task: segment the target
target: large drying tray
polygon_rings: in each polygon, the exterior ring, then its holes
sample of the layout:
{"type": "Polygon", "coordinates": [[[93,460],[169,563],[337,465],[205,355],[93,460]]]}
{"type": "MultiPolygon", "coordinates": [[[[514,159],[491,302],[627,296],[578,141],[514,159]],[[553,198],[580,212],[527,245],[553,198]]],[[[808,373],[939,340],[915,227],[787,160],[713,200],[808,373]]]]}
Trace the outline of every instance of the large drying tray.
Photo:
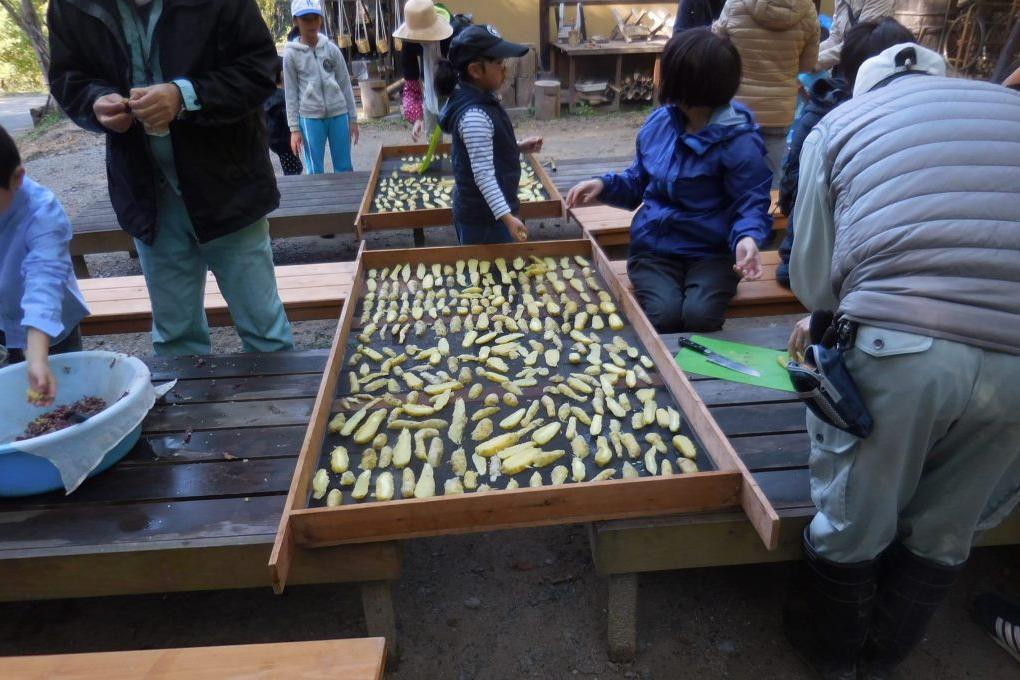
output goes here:
{"type": "MultiPolygon", "coordinates": [[[[401,167],[425,155],[428,145],[381,146],[355,221],[359,235],[367,231],[452,225],[453,216],[451,207],[439,207],[425,208],[421,201],[415,201],[414,208],[380,211],[376,205],[380,185],[396,173],[398,179],[421,176],[439,181],[446,181],[452,186],[453,171],[450,159],[451,144],[445,143],[437,145],[434,161],[423,175],[406,171],[401,167]]],[[[542,200],[521,200],[520,215],[521,219],[559,218],[564,216],[563,200],[558,190],[534,154],[521,154],[522,161],[540,183],[542,200]]]]}
{"type": "MultiPolygon", "coordinates": [[[[271,561],[276,589],[283,589],[294,546],[312,547],[506,528],[729,509],[742,506],[767,546],[776,546],[779,518],[641,311],[632,295],[613,277],[608,260],[590,241],[554,241],[494,246],[375,251],[360,251],[353,290],[344,307],[293,481],[271,561]],[[588,259],[600,285],[610,293],[627,326],[620,330],[597,331],[603,343],[618,335],[652,360],[655,368],[648,373],[659,407],[672,406],[682,413],[682,432],[696,443],[699,472],[649,477],[641,459],[615,458],[609,466],[621,469],[625,459],[641,474],[638,478],[549,485],[549,471],[557,464],[570,465],[571,446],[562,430],[543,450],[566,449],[566,457],[542,470],[544,486],[528,487],[533,469],[514,475],[520,488],[505,490],[508,479],[500,478],[491,491],[443,495],[444,482],[452,475],[448,460],[456,446],[446,440],[444,462],[436,471],[436,497],[400,499],[400,474],[395,474],[396,493],[392,501],[352,500],[350,487],[342,487],[344,504],[326,508],[312,498],[311,480],[317,469],[329,469],[329,450],[341,443],[351,452],[350,468],[356,473],[364,445],[354,445],[349,439],[328,433],[327,424],[335,412],[358,409],[349,392],[349,359],[360,343],[368,273],[404,264],[450,264],[471,259],[559,258],[577,255],[588,259]]],[[[434,328],[430,326],[418,337],[410,330],[403,344],[374,337],[371,347],[381,353],[386,346],[398,354],[412,343],[421,348],[434,346],[434,328]]],[[[545,381],[523,390],[519,405],[526,406],[551,383],[552,371],[545,381]]],[[[469,421],[463,442],[470,470],[474,444],[469,435],[475,424],[469,421]]],[[[668,444],[673,433],[652,426],[637,433],[643,451],[649,448],[642,435],[651,430],[660,431],[668,444]]],[[[463,353],[458,334],[448,334],[452,355],[463,353]]],[[[523,367],[523,358],[512,359],[507,375],[514,376],[523,367]]],[[[600,470],[589,456],[585,461],[587,480],[600,470]]],[[[584,367],[567,364],[556,369],[561,376],[584,367]]],[[[424,463],[412,456],[411,466],[418,478],[424,463]]],[[[496,384],[483,381],[485,392],[503,393],[496,384]]],[[[451,418],[453,399],[443,413],[429,417],[451,418]]],[[[494,418],[496,423],[515,409],[504,407],[494,418]]],[[[340,475],[330,472],[330,488],[338,488],[340,475]]],[[[595,445],[588,428],[579,427],[579,433],[595,445]]],[[[383,426],[392,447],[397,435],[383,426]]],[[[564,339],[563,358],[569,354],[571,341],[564,339]]],[[[522,339],[542,339],[541,332],[522,339]]],[[[571,400],[557,396],[557,404],[571,400]]],[[[478,481],[489,483],[488,474],[478,481]]],[[[468,404],[469,416],[476,404],[468,404]]],[[[493,435],[502,433],[497,424],[493,435]]],[[[591,403],[583,406],[591,414],[591,403]]]]}

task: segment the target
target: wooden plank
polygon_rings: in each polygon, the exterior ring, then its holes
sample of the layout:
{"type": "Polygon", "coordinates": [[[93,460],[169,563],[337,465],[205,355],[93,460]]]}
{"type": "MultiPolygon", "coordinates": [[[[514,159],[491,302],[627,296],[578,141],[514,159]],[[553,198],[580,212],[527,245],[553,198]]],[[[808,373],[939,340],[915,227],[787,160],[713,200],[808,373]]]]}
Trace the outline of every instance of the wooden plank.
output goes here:
{"type": "Polygon", "coordinates": [[[290,515],[295,542],[306,547],[326,546],[386,539],[399,539],[522,527],[579,523],[597,519],[653,516],[681,512],[701,512],[736,506],[742,484],[742,476],[736,472],[720,471],[679,475],[511,490],[344,506],[342,510],[327,508],[295,510],[290,515]]]}
{"type": "MultiPolygon", "coordinates": [[[[22,556],[16,558],[8,554],[16,551],[0,551],[0,602],[247,588],[266,588],[270,583],[266,568],[283,499],[280,495],[277,514],[272,517],[271,529],[260,535],[210,540],[159,541],[146,544],[84,546],[76,551],[58,548],[18,551],[22,556]]],[[[289,581],[294,585],[392,580],[400,577],[400,548],[396,542],[379,542],[313,550],[297,550],[289,581]]]]}
{"type": "Polygon", "coordinates": [[[24,680],[45,679],[58,677],[67,680],[104,680],[115,677],[125,680],[220,680],[258,677],[267,679],[302,678],[308,680],[334,678],[349,680],[379,680],[383,677],[385,638],[353,639],[131,651],[54,655],[43,655],[0,658],[0,676],[24,680]]]}
{"type": "Polygon", "coordinates": [[[143,425],[146,432],[153,433],[193,430],[235,429],[239,427],[266,427],[307,423],[312,413],[315,400],[308,398],[237,402],[221,402],[197,404],[179,404],[157,405],[145,418],[143,425]]]}
{"type": "Polygon", "coordinates": [[[766,547],[773,549],[778,539],[779,519],[764,493],[733,449],[716,420],[708,414],[706,406],[691,386],[683,372],[679,370],[670,353],[654,330],[630,291],[613,276],[610,263],[603,252],[592,243],[593,261],[618,301],[622,310],[643,342],[650,358],[660,369],[663,379],[680,405],[685,417],[706,447],[709,454],[720,469],[733,469],[742,474],[741,505],[766,547]],[[676,370],[662,370],[666,365],[676,370]]]}
{"type": "MultiPolygon", "coordinates": [[[[307,428],[307,423],[298,425],[257,428],[246,428],[242,430],[218,430],[152,434],[146,433],[141,442],[117,467],[158,463],[182,463],[226,460],[230,456],[241,459],[277,458],[283,456],[296,456],[307,428]]],[[[319,381],[322,376],[316,375],[314,380],[319,381]]]]}
{"type": "Polygon", "coordinates": [[[322,375],[311,373],[268,377],[242,377],[229,380],[195,380],[179,381],[172,391],[166,395],[163,401],[168,404],[196,404],[208,402],[237,402],[275,399],[314,398],[322,375]]]}
{"type": "Polygon", "coordinates": [[[227,355],[214,355],[199,357],[155,356],[145,357],[145,363],[149,366],[153,382],[160,382],[175,379],[216,378],[230,378],[252,376],[283,375],[294,373],[321,373],[328,354],[328,350],[306,350],[302,351],[263,353],[242,353],[227,355]]]}
{"type": "Polygon", "coordinates": [[[735,406],[713,407],[710,413],[728,437],[740,435],[756,435],[799,432],[805,431],[805,407],[800,401],[771,404],[766,408],[745,405],[735,406]]]}
{"type": "Polygon", "coordinates": [[[310,424],[300,452],[269,561],[274,591],[281,594],[288,579],[295,551],[294,536],[290,521],[290,514],[305,503],[312,474],[318,460],[339,378],[339,368],[345,352],[358,301],[361,297],[364,280],[365,264],[363,258],[366,252],[363,241],[358,252],[356,273],[351,293],[344,302],[336,332],[323,372],[323,376],[311,416],[310,424]]]}
{"type": "Polygon", "coordinates": [[[21,498],[0,498],[0,513],[15,508],[19,511],[31,509],[65,507],[81,508],[87,504],[180,501],[230,497],[248,497],[286,493],[294,468],[294,453],[292,449],[289,457],[227,460],[222,458],[215,462],[189,463],[170,465],[146,465],[116,466],[84,483],[70,496],[60,491],[21,498]]]}
{"type": "Polygon", "coordinates": [[[20,551],[40,549],[52,554],[72,552],[72,548],[88,547],[88,551],[110,550],[119,545],[173,546],[188,542],[225,540],[238,543],[245,537],[272,534],[280,518],[284,496],[252,496],[248,502],[242,498],[208,499],[162,503],[76,506],[69,504],[57,507],[6,511],[0,512],[3,540],[0,544],[0,557],[19,556],[20,551]]]}

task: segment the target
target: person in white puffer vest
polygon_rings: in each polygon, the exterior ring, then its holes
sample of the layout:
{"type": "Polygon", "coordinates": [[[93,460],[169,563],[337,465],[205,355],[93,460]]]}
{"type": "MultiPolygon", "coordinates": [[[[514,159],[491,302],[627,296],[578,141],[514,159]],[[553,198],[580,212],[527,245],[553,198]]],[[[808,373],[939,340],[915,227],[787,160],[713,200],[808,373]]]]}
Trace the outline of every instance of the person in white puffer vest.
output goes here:
{"type": "MultiPolygon", "coordinates": [[[[818,511],[803,536],[807,568],[787,606],[783,626],[798,651],[826,678],[886,678],[921,640],[927,624],[965,564],[977,532],[996,525],[1015,507],[1020,491],[1020,259],[1020,93],[989,83],[946,76],[942,57],[915,43],[908,30],[888,18],[855,26],[846,36],[841,63],[854,97],[826,115],[806,139],[801,155],[795,241],[790,266],[793,291],[809,310],[831,310],[845,335],[845,365],[875,423],[870,435],[862,439],[809,414],[811,494],[818,511]]],[[[801,321],[790,340],[791,356],[807,346],[807,323],[801,321]]]]}

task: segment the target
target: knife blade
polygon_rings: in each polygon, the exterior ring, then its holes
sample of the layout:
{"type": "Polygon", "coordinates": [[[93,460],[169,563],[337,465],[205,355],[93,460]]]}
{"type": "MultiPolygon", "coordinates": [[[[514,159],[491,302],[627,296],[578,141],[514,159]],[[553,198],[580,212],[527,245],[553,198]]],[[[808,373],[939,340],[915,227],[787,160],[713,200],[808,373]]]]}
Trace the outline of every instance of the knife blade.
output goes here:
{"type": "Polygon", "coordinates": [[[682,336],[678,338],[678,345],[682,348],[686,348],[701,354],[709,361],[715,364],[731,370],[755,377],[761,377],[760,371],[744,364],[737,362],[719,354],[707,347],[682,336]]]}

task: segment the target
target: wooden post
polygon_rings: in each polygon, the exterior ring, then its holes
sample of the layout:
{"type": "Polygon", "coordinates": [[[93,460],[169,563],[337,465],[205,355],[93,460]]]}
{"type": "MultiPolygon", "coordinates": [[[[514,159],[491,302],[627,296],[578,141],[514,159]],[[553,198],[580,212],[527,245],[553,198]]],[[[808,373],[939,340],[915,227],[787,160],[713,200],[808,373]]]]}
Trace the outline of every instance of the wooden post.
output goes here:
{"type": "Polygon", "coordinates": [[[542,69],[545,69],[549,62],[550,51],[549,16],[549,11],[550,7],[549,0],[539,0],[539,54],[542,69]]]}
{"type": "Polygon", "coordinates": [[[84,279],[91,278],[84,255],[73,255],[71,256],[74,272],[77,279],[84,279]]]}
{"type": "Polygon", "coordinates": [[[637,605],[638,597],[638,573],[628,573],[626,574],[614,574],[609,577],[608,610],[608,642],[610,659],[617,663],[632,661],[636,654],[637,605]]]}
{"type": "Polygon", "coordinates": [[[371,581],[361,583],[361,593],[367,631],[371,637],[384,637],[386,640],[387,668],[391,670],[396,669],[399,659],[399,652],[390,581],[371,581]]]}

